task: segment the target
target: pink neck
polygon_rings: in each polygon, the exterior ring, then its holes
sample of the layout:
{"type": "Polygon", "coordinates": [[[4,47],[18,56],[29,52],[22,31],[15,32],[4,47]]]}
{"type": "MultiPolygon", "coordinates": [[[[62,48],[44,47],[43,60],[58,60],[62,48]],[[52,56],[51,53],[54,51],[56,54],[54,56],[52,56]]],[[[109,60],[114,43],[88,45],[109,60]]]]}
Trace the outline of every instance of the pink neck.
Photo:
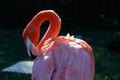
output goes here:
{"type": "Polygon", "coordinates": [[[61,19],[59,17],[54,11],[50,10],[47,10],[39,12],[36,16],[33,17],[33,18],[27,26],[28,27],[33,29],[30,29],[35,31],[32,33],[32,30],[30,34],[32,34],[33,37],[30,38],[32,41],[36,46],[38,50],[41,50],[41,48],[43,45],[44,41],[48,39],[48,38],[52,38],[56,37],[59,33],[61,25],[61,19]],[[39,32],[41,24],[45,21],[48,20],[50,23],[48,28],[44,36],[39,43],[38,43],[40,35],[40,30],[39,32]],[[37,46],[36,44],[37,42],[37,46]],[[37,37],[34,37],[35,36],[37,37]]]}

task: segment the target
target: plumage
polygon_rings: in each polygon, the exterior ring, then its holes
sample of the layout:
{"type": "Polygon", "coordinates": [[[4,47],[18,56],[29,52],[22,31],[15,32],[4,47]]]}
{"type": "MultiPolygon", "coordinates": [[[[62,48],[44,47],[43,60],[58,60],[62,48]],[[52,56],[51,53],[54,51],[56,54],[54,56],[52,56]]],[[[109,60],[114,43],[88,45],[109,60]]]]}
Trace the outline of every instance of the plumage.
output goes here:
{"type": "Polygon", "coordinates": [[[74,38],[74,36],[70,36],[70,34],[67,34],[67,36],[57,36],[59,32],[60,28],[61,19],[59,17],[54,11],[50,10],[44,10],[46,11],[42,11],[35,16],[30,22],[25,29],[23,33],[23,38],[27,48],[28,53],[30,56],[30,49],[32,53],[32,54],[36,56],[37,56],[34,62],[32,73],[32,80],[92,80],[94,79],[95,67],[95,62],[93,52],[91,47],[84,41],[80,39],[74,38]],[[39,31],[38,31],[40,27],[39,27],[44,20],[46,20],[50,21],[50,24],[48,29],[45,35],[39,43],[38,41],[40,35],[39,31]]]}

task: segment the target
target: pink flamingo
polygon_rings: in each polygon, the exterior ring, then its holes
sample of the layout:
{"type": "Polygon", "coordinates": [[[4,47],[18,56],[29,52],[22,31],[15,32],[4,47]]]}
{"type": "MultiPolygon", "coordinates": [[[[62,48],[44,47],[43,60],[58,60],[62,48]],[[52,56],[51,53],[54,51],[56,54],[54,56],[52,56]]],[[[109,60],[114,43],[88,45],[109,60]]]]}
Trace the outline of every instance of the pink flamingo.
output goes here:
{"type": "Polygon", "coordinates": [[[65,36],[57,36],[60,30],[61,24],[61,20],[57,14],[54,11],[50,10],[45,10],[40,12],[35,16],[33,18],[28,24],[26,27],[23,32],[23,38],[27,48],[28,55],[30,56],[32,55],[37,56],[34,61],[34,63],[32,73],[32,80],[92,80],[94,79],[95,65],[94,55],[93,54],[92,49],[85,41],[75,38],[74,37],[69,35],[65,36]],[[46,20],[48,20],[50,23],[47,31],[39,43],[40,31],[40,25],[46,20]]]}

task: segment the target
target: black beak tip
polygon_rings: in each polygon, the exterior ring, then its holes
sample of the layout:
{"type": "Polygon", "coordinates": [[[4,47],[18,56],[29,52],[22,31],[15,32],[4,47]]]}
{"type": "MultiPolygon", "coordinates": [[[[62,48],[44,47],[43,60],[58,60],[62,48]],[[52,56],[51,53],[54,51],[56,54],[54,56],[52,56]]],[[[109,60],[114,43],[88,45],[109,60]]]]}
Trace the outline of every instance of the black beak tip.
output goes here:
{"type": "Polygon", "coordinates": [[[30,51],[31,57],[32,59],[36,59],[37,56],[33,55],[31,49],[30,51]]]}

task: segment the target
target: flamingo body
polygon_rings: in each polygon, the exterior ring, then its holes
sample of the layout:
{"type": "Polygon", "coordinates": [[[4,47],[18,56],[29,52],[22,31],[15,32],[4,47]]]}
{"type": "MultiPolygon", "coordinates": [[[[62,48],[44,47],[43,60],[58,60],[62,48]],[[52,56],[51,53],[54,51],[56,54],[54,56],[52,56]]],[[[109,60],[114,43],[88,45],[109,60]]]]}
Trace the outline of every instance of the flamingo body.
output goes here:
{"type": "MultiPolygon", "coordinates": [[[[47,32],[40,42],[38,44],[38,41],[33,39],[37,39],[40,38],[33,34],[37,34],[37,36],[39,36],[38,32],[34,32],[36,30],[36,31],[39,30],[39,26],[38,29],[34,29],[37,26],[33,27],[32,23],[32,22],[36,23],[36,22],[39,23],[38,19],[38,15],[33,18],[33,20],[32,20],[24,31],[23,33],[23,37],[27,48],[28,53],[30,56],[29,50],[31,50],[32,54],[36,56],[37,56],[34,62],[32,73],[32,80],[93,80],[94,78],[95,67],[95,63],[93,54],[92,49],[85,41],[75,38],[74,37],[69,35],[65,36],[59,36],[57,37],[58,32],[59,34],[60,26],[60,20],[58,15],[53,11],[49,10],[47,10],[43,11],[47,13],[47,15],[43,17],[49,16],[50,18],[51,16],[50,20],[53,19],[47,31],[47,32]],[[30,32],[30,29],[34,28],[33,29],[35,30],[31,30],[31,34],[30,32]],[[52,15],[49,15],[51,14],[52,12],[52,15]],[[34,21],[35,18],[35,22],[34,21]],[[32,37],[31,35],[32,33],[32,37]],[[50,14],[49,13],[50,11],[50,14]],[[51,28],[52,27],[54,28],[51,28]],[[54,31],[55,30],[57,31],[54,31]]],[[[39,18],[41,19],[41,13],[39,18]]],[[[43,19],[47,20],[45,18],[43,19]]],[[[37,24],[33,24],[35,25],[37,24]]]]}

